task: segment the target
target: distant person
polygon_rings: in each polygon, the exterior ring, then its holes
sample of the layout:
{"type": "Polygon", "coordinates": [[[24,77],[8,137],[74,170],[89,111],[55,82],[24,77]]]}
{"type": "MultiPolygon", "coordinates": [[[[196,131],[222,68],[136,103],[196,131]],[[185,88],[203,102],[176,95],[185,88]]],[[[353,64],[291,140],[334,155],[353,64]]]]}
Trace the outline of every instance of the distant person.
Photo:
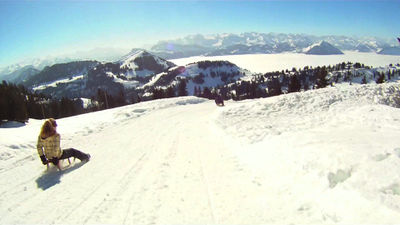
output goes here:
{"type": "Polygon", "coordinates": [[[44,165],[51,163],[58,167],[59,170],[63,170],[62,169],[59,163],[59,160],[66,159],[72,157],[77,158],[84,162],[90,161],[90,155],[82,152],[73,148],[62,150],[60,147],[60,134],[56,132],[57,124],[54,119],[50,118],[51,119],[46,120],[42,127],[38,138],[37,145],[37,150],[43,164],[44,165]]]}
{"type": "Polygon", "coordinates": [[[224,101],[221,95],[217,94],[215,98],[215,102],[217,106],[224,106],[224,101]]]}

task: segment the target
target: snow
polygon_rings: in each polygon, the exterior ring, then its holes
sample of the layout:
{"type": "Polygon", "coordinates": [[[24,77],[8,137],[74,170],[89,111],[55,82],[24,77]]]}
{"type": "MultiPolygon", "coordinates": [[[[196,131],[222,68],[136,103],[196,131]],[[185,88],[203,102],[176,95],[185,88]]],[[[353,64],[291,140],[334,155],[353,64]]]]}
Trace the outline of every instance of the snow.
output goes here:
{"type": "Polygon", "coordinates": [[[319,55],[330,55],[343,54],[341,51],[329,43],[325,41],[321,41],[319,42],[314,44],[308,47],[303,49],[303,52],[306,54],[319,55]]]}
{"type": "Polygon", "coordinates": [[[143,69],[139,70],[139,65],[134,61],[138,58],[149,56],[153,57],[157,64],[161,65],[165,68],[169,68],[168,62],[164,60],[157,56],[152,55],[144,50],[140,49],[133,49],[129,54],[123,57],[122,58],[119,62],[120,64],[120,68],[125,68],[129,69],[127,72],[126,76],[127,78],[131,78],[137,76],[147,76],[153,74],[154,72],[147,69],[143,69]]]}
{"type": "Polygon", "coordinates": [[[400,220],[400,101],[400,82],[395,83],[358,85],[341,84],[335,87],[283,95],[275,97],[237,102],[227,101],[224,107],[216,107],[213,101],[194,97],[183,97],[151,101],[57,120],[62,148],[74,147],[92,155],[92,161],[82,165],[78,159],[68,168],[59,173],[52,167],[49,172],[41,163],[35,149],[37,136],[43,121],[31,119],[25,126],[5,126],[0,129],[0,224],[280,224],[397,224],[400,220]]]}
{"type": "Polygon", "coordinates": [[[82,101],[82,105],[83,103],[82,107],[86,109],[87,108],[92,104],[92,100],[87,98],[80,98],[82,101]]]}
{"type": "Polygon", "coordinates": [[[137,66],[134,62],[135,59],[142,56],[144,54],[144,50],[139,50],[135,49],[127,55],[123,57],[120,61],[121,65],[121,68],[125,67],[130,69],[134,70],[138,67],[137,66]]]}
{"type": "Polygon", "coordinates": [[[50,83],[38,86],[33,88],[34,91],[43,90],[49,87],[57,87],[58,84],[62,84],[75,82],[75,81],[84,79],[84,75],[79,75],[69,78],[61,79],[50,83]]]}
{"type": "Polygon", "coordinates": [[[344,62],[358,62],[370,66],[377,67],[400,63],[400,56],[386,55],[381,55],[374,53],[366,53],[350,51],[343,51],[344,55],[310,55],[299,53],[262,54],[235,55],[217,56],[201,56],[177,59],[169,60],[172,62],[180,66],[184,66],[190,63],[207,60],[211,61],[220,60],[225,60],[235,64],[240,67],[256,73],[264,73],[284,70],[288,69],[290,70],[294,67],[298,69],[307,66],[315,67],[320,66],[335,65],[344,62]]]}
{"type": "MultiPolygon", "coordinates": [[[[219,66],[206,68],[207,69],[199,68],[199,64],[191,64],[186,66],[185,71],[178,76],[185,77],[193,77],[197,75],[203,74],[204,76],[203,78],[204,82],[200,84],[196,83],[191,80],[187,83],[187,90],[189,95],[194,95],[194,87],[202,87],[200,88],[209,87],[215,87],[219,85],[223,85],[226,83],[221,80],[221,76],[217,76],[213,77],[211,75],[212,72],[216,73],[220,73],[222,72],[230,74],[240,71],[241,73],[245,74],[249,77],[251,77],[251,73],[247,71],[241,69],[236,66],[226,65],[219,66]]],[[[240,75],[229,77],[229,80],[237,80],[240,78],[246,76],[240,75]]]]}
{"type": "Polygon", "coordinates": [[[156,74],[149,82],[144,85],[143,84],[143,88],[151,86],[153,86],[159,79],[168,74],[169,73],[163,72],[162,73],[156,74]]]}
{"type": "Polygon", "coordinates": [[[106,72],[106,75],[109,77],[113,78],[114,82],[116,82],[122,84],[126,89],[131,88],[137,87],[139,84],[139,82],[135,80],[125,80],[118,77],[114,74],[111,72],[106,72]]]}

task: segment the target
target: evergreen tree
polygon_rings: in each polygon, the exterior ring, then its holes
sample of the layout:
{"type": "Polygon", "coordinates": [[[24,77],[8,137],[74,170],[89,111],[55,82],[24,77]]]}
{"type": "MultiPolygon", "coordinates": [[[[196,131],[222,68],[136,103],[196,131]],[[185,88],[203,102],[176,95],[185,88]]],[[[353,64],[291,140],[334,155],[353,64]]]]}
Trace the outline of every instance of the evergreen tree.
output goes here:
{"type": "Polygon", "coordinates": [[[361,83],[363,84],[367,84],[366,76],[364,76],[361,83]]]}
{"type": "MultiPolygon", "coordinates": [[[[60,118],[61,116],[60,107],[58,101],[54,100],[50,102],[50,112],[47,114],[44,115],[50,117],[55,118],[60,118]]],[[[42,107],[44,107],[43,104],[42,107]]],[[[45,111],[47,111],[46,109],[45,111]]]]}
{"type": "Polygon", "coordinates": [[[13,121],[25,122],[29,119],[26,106],[26,99],[25,90],[21,89],[21,87],[18,87],[14,84],[12,84],[7,86],[6,100],[7,104],[6,108],[8,109],[7,116],[6,120],[13,121]]]}
{"type": "Polygon", "coordinates": [[[0,86],[0,124],[2,120],[6,120],[8,117],[9,112],[8,105],[7,97],[8,93],[8,85],[6,81],[3,81],[1,85],[0,86]]]}
{"type": "Polygon", "coordinates": [[[282,94],[281,85],[279,79],[280,78],[274,77],[271,81],[268,86],[268,95],[271,96],[276,96],[282,94]]]}
{"type": "Polygon", "coordinates": [[[116,107],[117,106],[123,106],[127,104],[126,99],[125,93],[124,89],[120,89],[120,90],[115,100],[116,107]]]}
{"type": "Polygon", "coordinates": [[[165,95],[163,89],[159,88],[154,88],[152,92],[152,95],[154,100],[157,99],[165,98],[165,95]]]}
{"type": "Polygon", "coordinates": [[[328,84],[327,77],[327,73],[326,68],[325,66],[321,68],[317,68],[316,73],[316,88],[325,88],[328,84]]]}
{"type": "Polygon", "coordinates": [[[212,99],[212,94],[209,88],[208,87],[204,87],[202,97],[210,99],[212,99]]]}
{"type": "Polygon", "coordinates": [[[178,96],[187,96],[188,94],[186,88],[186,81],[185,79],[181,79],[178,85],[178,96]]]}
{"type": "Polygon", "coordinates": [[[104,91],[100,89],[98,89],[97,94],[97,100],[99,104],[100,109],[106,109],[110,108],[109,99],[110,101],[107,91],[104,91]]]}
{"type": "Polygon", "coordinates": [[[296,75],[292,75],[294,76],[291,76],[289,81],[288,90],[289,93],[293,92],[297,92],[300,91],[301,87],[301,85],[296,75]]]}
{"type": "Polygon", "coordinates": [[[377,80],[376,81],[377,84],[380,84],[385,82],[385,76],[383,72],[381,73],[380,74],[377,80]]]}
{"type": "Polygon", "coordinates": [[[169,98],[175,97],[175,92],[174,87],[170,86],[166,89],[166,97],[169,98]]]}

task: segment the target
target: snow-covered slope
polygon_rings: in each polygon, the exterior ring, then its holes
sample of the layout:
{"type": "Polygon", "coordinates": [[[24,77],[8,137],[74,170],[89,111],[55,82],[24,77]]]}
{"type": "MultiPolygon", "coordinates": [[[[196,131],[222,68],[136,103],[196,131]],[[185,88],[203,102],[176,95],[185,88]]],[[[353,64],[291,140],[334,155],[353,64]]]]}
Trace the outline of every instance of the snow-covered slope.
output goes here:
{"type": "Polygon", "coordinates": [[[227,101],[225,107],[216,107],[213,101],[192,97],[157,100],[58,120],[58,130],[61,134],[62,148],[73,147],[92,154],[92,161],[83,165],[76,161],[74,165],[62,172],[48,171],[42,166],[35,149],[37,135],[43,121],[31,120],[26,126],[0,129],[0,224],[210,224],[396,224],[400,219],[400,126],[400,82],[377,85],[343,85],[312,91],[289,94],[271,98],[237,102],[227,101]]]}
{"type": "Polygon", "coordinates": [[[151,77],[176,65],[141,49],[133,49],[129,54],[125,56],[120,60],[114,63],[100,63],[98,62],[90,64],[90,67],[80,70],[72,69],[75,64],[79,65],[87,62],[77,62],[66,64],[57,64],[44,70],[40,73],[26,82],[27,85],[36,84],[33,89],[57,98],[66,97],[85,97],[90,98],[97,94],[98,89],[107,90],[107,92],[115,96],[125,89],[131,89],[147,83],[151,77]]]}
{"type": "Polygon", "coordinates": [[[161,73],[159,72],[164,71],[173,66],[175,66],[174,64],[159,57],[151,54],[142,49],[133,49],[130,53],[125,56],[118,62],[121,68],[127,70],[125,77],[129,77],[127,78],[138,76],[148,76],[154,74],[161,73]]]}
{"type": "Polygon", "coordinates": [[[249,71],[242,69],[236,65],[227,61],[198,61],[200,62],[191,63],[184,66],[180,66],[171,68],[168,72],[164,72],[157,75],[144,86],[144,88],[161,86],[162,87],[167,87],[172,85],[176,85],[179,83],[179,79],[183,78],[187,80],[187,90],[189,95],[194,95],[194,87],[206,88],[211,88],[228,84],[234,82],[240,78],[251,77],[252,73],[249,71]]]}
{"type": "Polygon", "coordinates": [[[344,54],[341,51],[329,43],[325,41],[321,41],[308,47],[309,48],[304,49],[305,54],[318,55],[329,55],[344,54]]]}

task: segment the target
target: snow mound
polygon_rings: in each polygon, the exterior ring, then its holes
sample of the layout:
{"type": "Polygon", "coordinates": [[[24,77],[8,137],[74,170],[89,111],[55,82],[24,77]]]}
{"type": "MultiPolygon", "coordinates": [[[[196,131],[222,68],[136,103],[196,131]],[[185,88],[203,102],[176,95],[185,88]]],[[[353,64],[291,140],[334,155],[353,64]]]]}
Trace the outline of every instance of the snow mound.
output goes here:
{"type": "MultiPolygon", "coordinates": [[[[321,126],[324,124],[334,121],[339,117],[343,122],[352,116],[357,120],[365,119],[367,124],[374,125],[369,122],[369,118],[360,118],[360,114],[364,111],[375,110],[373,106],[377,104],[400,108],[400,87],[399,82],[395,83],[379,85],[372,84],[370,85],[353,85],[343,84],[333,87],[311,91],[288,94],[272,98],[253,100],[248,101],[240,106],[227,108],[217,119],[218,124],[227,132],[233,135],[243,138],[251,143],[259,142],[269,135],[279,135],[286,132],[299,132],[321,126]]],[[[377,116],[374,122],[384,119],[377,116]]],[[[365,115],[372,115],[369,112],[365,115]]],[[[377,108],[386,108],[382,106],[377,108]]]]}

